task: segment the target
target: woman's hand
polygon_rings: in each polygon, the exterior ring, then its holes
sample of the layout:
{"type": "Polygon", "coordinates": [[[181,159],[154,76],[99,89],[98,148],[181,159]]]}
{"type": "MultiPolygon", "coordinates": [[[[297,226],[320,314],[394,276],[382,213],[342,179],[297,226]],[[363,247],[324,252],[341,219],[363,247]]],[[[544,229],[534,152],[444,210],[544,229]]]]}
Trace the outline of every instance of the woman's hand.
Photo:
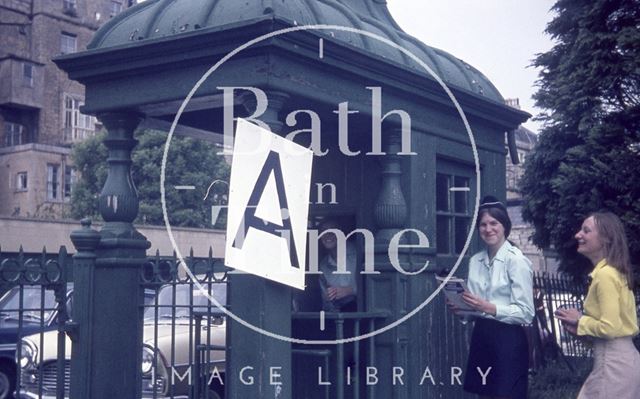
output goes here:
{"type": "Polygon", "coordinates": [[[469,292],[464,292],[462,297],[463,297],[464,302],[476,310],[482,312],[495,316],[496,312],[496,306],[492,303],[488,301],[484,300],[484,299],[469,292]]]}
{"type": "Polygon", "coordinates": [[[560,308],[555,311],[555,315],[557,319],[561,321],[563,328],[572,334],[577,335],[577,328],[578,322],[582,314],[578,309],[574,308],[560,308]]]}
{"type": "Polygon", "coordinates": [[[328,299],[332,301],[341,299],[345,297],[353,294],[353,289],[350,287],[336,287],[332,286],[327,288],[327,295],[328,299]]]}
{"type": "Polygon", "coordinates": [[[577,325],[573,325],[569,324],[563,322],[562,325],[564,329],[568,332],[573,335],[577,335],[577,325]]]}

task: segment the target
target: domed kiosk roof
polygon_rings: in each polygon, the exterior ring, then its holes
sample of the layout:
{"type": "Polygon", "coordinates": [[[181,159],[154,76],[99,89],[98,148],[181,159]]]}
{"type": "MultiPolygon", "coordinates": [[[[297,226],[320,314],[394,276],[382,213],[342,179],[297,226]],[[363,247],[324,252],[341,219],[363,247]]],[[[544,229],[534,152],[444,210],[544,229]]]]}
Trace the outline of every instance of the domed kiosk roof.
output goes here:
{"type": "MultiPolygon", "coordinates": [[[[503,104],[503,98],[491,82],[481,73],[470,65],[446,52],[426,45],[401,30],[388,11],[385,0],[147,0],[114,17],[97,32],[88,47],[89,50],[133,46],[141,42],[150,42],[177,36],[195,34],[210,30],[220,30],[226,26],[233,26],[267,17],[287,21],[292,25],[338,25],[366,31],[380,36],[411,52],[428,65],[446,83],[503,104]]],[[[423,68],[401,51],[373,38],[347,31],[334,31],[330,35],[337,40],[421,73],[426,73],[423,68]]]]}

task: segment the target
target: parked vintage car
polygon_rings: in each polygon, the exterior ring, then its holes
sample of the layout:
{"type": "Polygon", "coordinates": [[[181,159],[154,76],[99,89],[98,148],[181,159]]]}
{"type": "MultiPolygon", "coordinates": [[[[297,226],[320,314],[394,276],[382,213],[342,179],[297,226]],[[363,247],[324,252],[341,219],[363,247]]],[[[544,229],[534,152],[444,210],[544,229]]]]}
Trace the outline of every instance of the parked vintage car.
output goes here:
{"type": "MultiPolygon", "coordinates": [[[[194,342],[196,335],[194,312],[215,313],[215,309],[206,296],[191,284],[172,284],[161,287],[158,293],[157,300],[147,305],[144,317],[144,329],[141,367],[143,375],[142,386],[143,398],[188,398],[192,383],[196,381],[195,361],[196,355],[194,342]]],[[[22,357],[18,360],[21,367],[21,377],[20,398],[54,398],[56,389],[57,363],[57,332],[51,331],[44,334],[43,345],[39,334],[23,338],[21,342],[22,348],[22,357]]],[[[226,322],[224,316],[203,317],[200,332],[200,344],[209,346],[202,356],[206,361],[200,374],[207,382],[208,398],[219,399],[224,398],[224,385],[219,383],[224,380],[225,362],[226,322]]],[[[221,304],[226,304],[226,283],[212,283],[205,286],[211,286],[212,294],[221,304]]],[[[67,338],[65,361],[65,396],[68,397],[70,373],[71,341],[67,338]]]]}
{"type": "MultiPolygon", "coordinates": [[[[55,309],[56,304],[53,290],[46,290],[39,286],[22,286],[22,294],[19,286],[13,287],[0,298],[0,399],[11,398],[15,388],[17,366],[16,361],[16,350],[20,337],[42,331],[48,331],[56,329],[56,322],[58,313],[55,309]]],[[[67,299],[71,291],[71,285],[68,284],[67,299]]],[[[68,307],[71,301],[67,301],[68,307]]]]}

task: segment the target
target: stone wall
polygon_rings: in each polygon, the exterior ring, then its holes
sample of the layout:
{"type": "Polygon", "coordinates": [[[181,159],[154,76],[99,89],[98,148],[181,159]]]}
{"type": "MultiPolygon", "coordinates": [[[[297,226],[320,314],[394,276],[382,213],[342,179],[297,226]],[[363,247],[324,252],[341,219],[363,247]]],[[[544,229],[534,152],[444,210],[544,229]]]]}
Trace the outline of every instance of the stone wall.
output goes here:
{"type": "MultiPolygon", "coordinates": [[[[4,252],[17,252],[22,244],[24,252],[41,252],[44,245],[50,251],[57,251],[63,244],[69,252],[76,252],[69,238],[72,231],[81,228],[79,221],[47,220],[19,218],[0,218],[0,250],[4,252]]],[[[190,248],[194,248],[194,256],[203,257],[208,255],[209,247],[213,248],[214,257],[224,257],[225,232],[221,230],[211,230],[188,228],[172,228],[176,243],[183,256],[188,256],[190,248]]],[[[152,246],[147,252],[148,255],[155,255],[157,249],[161,255],[172,255],[173,248],[166,230],[163,226],[137,226],[138,230],[151,242],[152,246]]],[[[99,230],[102,225],[95,222],[92,227],[99,230]]]]}

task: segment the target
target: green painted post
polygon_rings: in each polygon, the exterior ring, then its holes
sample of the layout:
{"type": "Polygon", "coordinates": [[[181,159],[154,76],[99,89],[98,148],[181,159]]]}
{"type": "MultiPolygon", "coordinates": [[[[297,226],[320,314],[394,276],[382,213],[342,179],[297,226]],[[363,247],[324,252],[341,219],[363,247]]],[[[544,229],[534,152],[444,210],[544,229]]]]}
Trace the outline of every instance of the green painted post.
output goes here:
{"type": "MultiPolygon", "coordinates": [[[[230,319],[227,332],[227,397],[231,399],[262,398],[292,399],[291,343],[265,336],[230,319]]],[[[291,333],[291,288],[256,276],[245,274],[232,274],[229,281],[228,296],[229,305],[233,313],[255,326],[276,334],[289,337],[291,333]]],[[[262,118],[271,128],[273,132],[279,132],[283,124],[279,121],[278,114],[287,98],[287,94],[270,92],[269,97],[269,107],[262,118]]]]}
{"type": "MultiPolygon", "coordinates": [[[[389,245],[393,237],[407,226],[408,207],[402,190],[401,179],[403,173],[401,156],[397,155],[401,148],[401,128],[387,127],[384,148],[385,155],[381,158],[381,184],[379,194],[374,209],[374,219],[377,226],[375,251],[377,276],[368,277],[367,286],[368,311],[388,311],[391,315],[390,320],[396,320],[405,315],[408,310],[407,292],[408,276],[399,273],[392,265],[388,256],[389,245]],[[373,303],[384,304],[384,308],[371,308],[373,303]]],[[[405,323],[374,338],[377,350],[374,364],[379,371],[378,378],[382,381],[391,381],[389,365],[406,369],[407,342],[409,333],[405,323]]],[[[406,386],[380,383],[370,392],[378,398],[406,398],[406,386]]],[[[399,250],[400,263],[404,263],[405,255],[399,250]]]]}
{"type": "Polygon", "coordinates": [[[88,373],[90,369],[90,350],[91,346],[90,335],[91,328],[89,319],[90,309],[87,300],[92,289],[90,284],[95,266],[96,250],[100,240],[100,234],[91,228],[91,221],[87,219],[82,219],[82,229],[73,231],[71,235],[71,239],[76,249],[76,253],[73,257],[74,277],[74,305],[72,309],[73,324],[69,327],[69,335],[72,341],[71,361],[70,398],[83,398],[88,396],[85,383],[89,378],[88,373]],[[82,341],[78,340],[81,335],[82,341]]]}
{"type": "Polygon", "coordinates": [[[401,160],[401,156],[397,155],[401,150],[401,131],[398,127],[389,129],[385,138],[385,147],[384,151],[386,155],[382,156],[381,163],[381,185],[379,193],[374,209],[375,222],[378,227],[376,234],[376,244],[381,252],[386,254],[389,243],[394,235],[404,228],[407,220],[408,209],[401,185],[402,167],[401,160]]]}
{"type": "Polygon", "coordinates": [[[108,176],[99,199],[99,208],[105,224],[99,234],[99,240],[93,261],[91,251],[98,234],[86,227],[82,230],[71,235],[79,251],[85,250],[75,267],[74,321],[77,325],[73,349],[71,399],[110,399],[114,398],[133,399],[141,397],[141,373],[142,305],[143,291],[139,282],[139,273],[146,256],[146,250],[151,244],[137,231],[132,224],[138,212],[138,197],[130,174],[131,166],[131,151],[136,144],[133,133],[141,119],[137,114],[123,112],[99,115],[108,132],[105,143],[109,151],[108,163],[109,167],[108,176]]]}

